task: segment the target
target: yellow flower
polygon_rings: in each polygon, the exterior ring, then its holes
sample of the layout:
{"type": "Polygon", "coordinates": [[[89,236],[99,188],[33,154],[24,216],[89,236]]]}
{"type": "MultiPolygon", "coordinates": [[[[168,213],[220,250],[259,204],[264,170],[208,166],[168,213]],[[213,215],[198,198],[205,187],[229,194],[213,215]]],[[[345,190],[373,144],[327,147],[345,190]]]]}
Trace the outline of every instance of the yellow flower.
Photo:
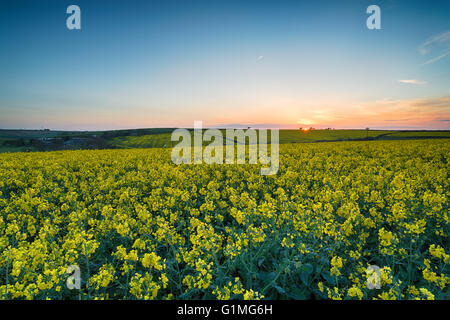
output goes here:
{"type": "Polygon", "coordinates": [[[151,267],[157,270],[162,270],[164,267],[164,265],[160,263],[161,257],[157,256],[153,251],[152,253],[148,253],[144,254],[144,257],[143,257],[141,262],[144,267],[147,268],[151,267]]]}
{"type": "Polygon", "coordinates": [[[360,288],[353,286],[348,291],[348,296],[353,297],[358,297],[358,298],[360,301],[363,297],[363,293],[360,289],[360,288]]]}
{"type": "Polygon", "coordinates": [[[425,296],[426,299],[429,300],[434,300],[435,298],[433,294],[428,290],[425,288],[419,288],[420,293],[425,296]]]}
{"type": "Polygon", "coordinates": [[[340,274],[340,269],[341,269],[343,265],[342,258],[335,256],[331,258],[331,265],[332,267],[330,271],[331,275],[339,276],[341,273],[340,274]]]}
{"type": "Polygon", "coordinates": [[[323,283],[321,282],[318,283],[318,287],[321,293],[322,292],[324,291],[323,283]]]}

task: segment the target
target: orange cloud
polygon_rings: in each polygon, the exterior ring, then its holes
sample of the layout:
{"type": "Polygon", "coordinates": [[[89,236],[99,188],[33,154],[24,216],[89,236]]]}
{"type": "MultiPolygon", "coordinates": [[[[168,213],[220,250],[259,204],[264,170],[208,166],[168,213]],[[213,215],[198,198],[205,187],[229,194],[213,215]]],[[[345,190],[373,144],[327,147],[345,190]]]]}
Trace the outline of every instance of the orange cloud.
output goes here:
{"type": "Polygon", "coordinates": [[[384,100],[361,104],[355,109],[355,113],[352,115],[343,116],[339,122],[346,125],[355,124],[363,124],[369,126],[393,126],[394,121],[396,126],[444,129],[450,129],[442,120],[450,118],[450,97],[442,97],[438,98],[415,99],[407,100],[384,100]]]}

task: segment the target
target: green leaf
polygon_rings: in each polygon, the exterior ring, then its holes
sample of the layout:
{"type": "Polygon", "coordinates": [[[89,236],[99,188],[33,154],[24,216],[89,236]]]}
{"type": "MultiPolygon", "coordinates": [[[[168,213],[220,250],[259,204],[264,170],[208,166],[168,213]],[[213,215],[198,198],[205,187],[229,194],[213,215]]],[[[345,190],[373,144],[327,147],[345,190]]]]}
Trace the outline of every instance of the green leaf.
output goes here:
{"type": "Polygon", "coordinates": [[[324,279],[325,279],[328,284],[329,282],[329,284],[334,286],[335,284],[335,278],[333,277],[327,272],[325,274],[325,272],[321,274],[324,279]]]}
{"type": "Polygon", "coordinates": [[[299,269],[300,273],[300,278],[303,283],[303,284],[307,286],[309,282],[308,279],[309,279],[309,275],[313,272],[314,269],[312,265],[308,263],[306,264],[302,264],[299,269]]]}
{"type": "Polygon", "coordinates": [[[263,257],[259,259],[258,262],[258,267],[261,267],[263,264],[265,260],[265,257],[263,257]]]}
{"type": "Polygon", "coordinates": [[[302,290],[298,288],[293,288],[287,292],[287,296],[291,298],[292,299],[299,300],[303,300],[308,299],[309,295],[309,291],[307,290],[302,290]]]}
{"type": "Polygon", "coordinates": [[[276,275],[275,272],[268,272],[270,273],[264,272],[261,272],[257,273],[257,278],[261,280],[266,282],[270,281],[274,279],[276,275]]]}
{"type": "Polygon", "coordinates": [[[309,263],[305,264],[302,264],[299,269],[300,269],[301,273],[303,274],[310,275],[313,271],[314,270],[313,266],[309,263]]]}
{"type": "Polygon", "coordinates": [[[287,295],[285,290],[277,285],[272,285],[279,293],[283,295],[287,295]]]}

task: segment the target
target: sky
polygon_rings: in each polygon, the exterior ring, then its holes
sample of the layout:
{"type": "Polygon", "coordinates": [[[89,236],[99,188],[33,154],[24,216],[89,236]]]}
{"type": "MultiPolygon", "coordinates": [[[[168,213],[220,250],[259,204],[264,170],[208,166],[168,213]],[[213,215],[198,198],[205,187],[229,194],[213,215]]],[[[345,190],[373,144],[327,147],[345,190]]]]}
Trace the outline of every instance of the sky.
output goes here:
{"type": "Polygon", "coordinates": [[[192,127],[195,120],[203,121],[203,127],[226,127],[244,125],[255,127],[284,128],[312,127],[394,129],[450,129],[450,1],[377,0],[309,1],[220,0],[108,1],[55,0],[51,1],[0,0],[0,128],[13,129],[96,130],[159,127],[192,127]],[[81,10],[81,30],[69,30],[66,25],[67,6],[77,4],[81,10]],[[381,11],[381,30],[367,29],[367,6],[377,4],[381,11]]]}

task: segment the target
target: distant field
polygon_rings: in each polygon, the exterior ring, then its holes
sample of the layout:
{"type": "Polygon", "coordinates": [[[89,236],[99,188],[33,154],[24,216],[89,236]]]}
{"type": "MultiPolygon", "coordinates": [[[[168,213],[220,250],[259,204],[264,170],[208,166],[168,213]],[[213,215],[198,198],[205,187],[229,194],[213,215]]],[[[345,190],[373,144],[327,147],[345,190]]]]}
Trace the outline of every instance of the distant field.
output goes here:
{"type": "Polygon", "coordinates": [[[402,139],[406,138],[410,139],[437,138],[450,138],[450,131],[414,131],[410,132],[393,132],[382,138],[387,139],[402,139]]]}
{"type": "Polygon", "coordinates": [[[110,140],[109,142],[112,146],[124,149],[131,148],[163,148],[171,146],[171,134],[167,133],[160,134],[155,134],[139,136],[131,136],[117,137],[110,140]]]}
{"type": "MultiPolygon", "coordinates": [[[[435,132],[431,131],[424,132],[420,131],[410,132],[385,131],[347,130],[310,130],[306,131],[298,130],[279,130],[279,138],[281,144],[296,143],[308,143],[330,141],[341,141],[364,140],[368,138],[372,140],[410,139],[439,138],[450,138],[450,131],[435,132]]],[[[171,142],[171,135],[167,133],[164,134],[155,134],[139,136],[131,136],[117,137],[111,140],[110,144],[115,147],[122,148],[141,148],[164,147],[171,147],[178,142],[171,142]]],[[[221,130],[225,139],[225,130],[221,130]]]]}
{"type": "MultiPolygon", "coordinates": [[[[171,142],[171,136],[172,128],[155,128],[151,129],[139,129],[104,131],[57,131],[35,130],[0,130],[0,153],[7,152],[42,151],[77,149],[100,149],[117,148],[121,149],[138,148],[164,148],[174,146],[178,142],[171,142]]],[[[306,143],[340,141],[369,140],[402,140],[450,138],[450,131],[404,131],[370,130],[279,130],[280,144],[299,143],[306,143]]],[[[225,130],[221,130],[225,139],[225,130]]],[[[205,141],[204,145],[210,143],[205,141]]]]}
{"type": "Polygon", "coordinates": [[[394,133],[394,131],[376,131],[374,130],[370,131],[362,130],[310,130],[306,131],[298,130],[281,130],[280,133],[280,143],[290,143],[309,142],[330,141],[353,140],[357,139],[374,138],[382,136],[387,134],[394,133]]]}
{"type": "Polygon", "coordinates": [[[6,138],[0,136],[0,153],[11,152],[24,152],[28,150],[31,151],[37,151],[35,148],[23,146],[18,146],[9,144],[10,142],[14,142],[18,139],[10,138],[12,137],[6,138]]]}
{"type": "Polygon", "coordinates": [[[0,153],[18,152],[29,152],[38,151],[37,149],[33,148],[23,147],[5,146],[0,146],[0,153]]]}
{"type": "Polygon", "coordinates": [[[22,139],[39,138],[47,138],[54,137],[59,136],[57,135],[61,133],[61,131],[56,131],[34,130],[12,130],[0,129],[0,138],[17,139],[24,138],[22,139]]]}

